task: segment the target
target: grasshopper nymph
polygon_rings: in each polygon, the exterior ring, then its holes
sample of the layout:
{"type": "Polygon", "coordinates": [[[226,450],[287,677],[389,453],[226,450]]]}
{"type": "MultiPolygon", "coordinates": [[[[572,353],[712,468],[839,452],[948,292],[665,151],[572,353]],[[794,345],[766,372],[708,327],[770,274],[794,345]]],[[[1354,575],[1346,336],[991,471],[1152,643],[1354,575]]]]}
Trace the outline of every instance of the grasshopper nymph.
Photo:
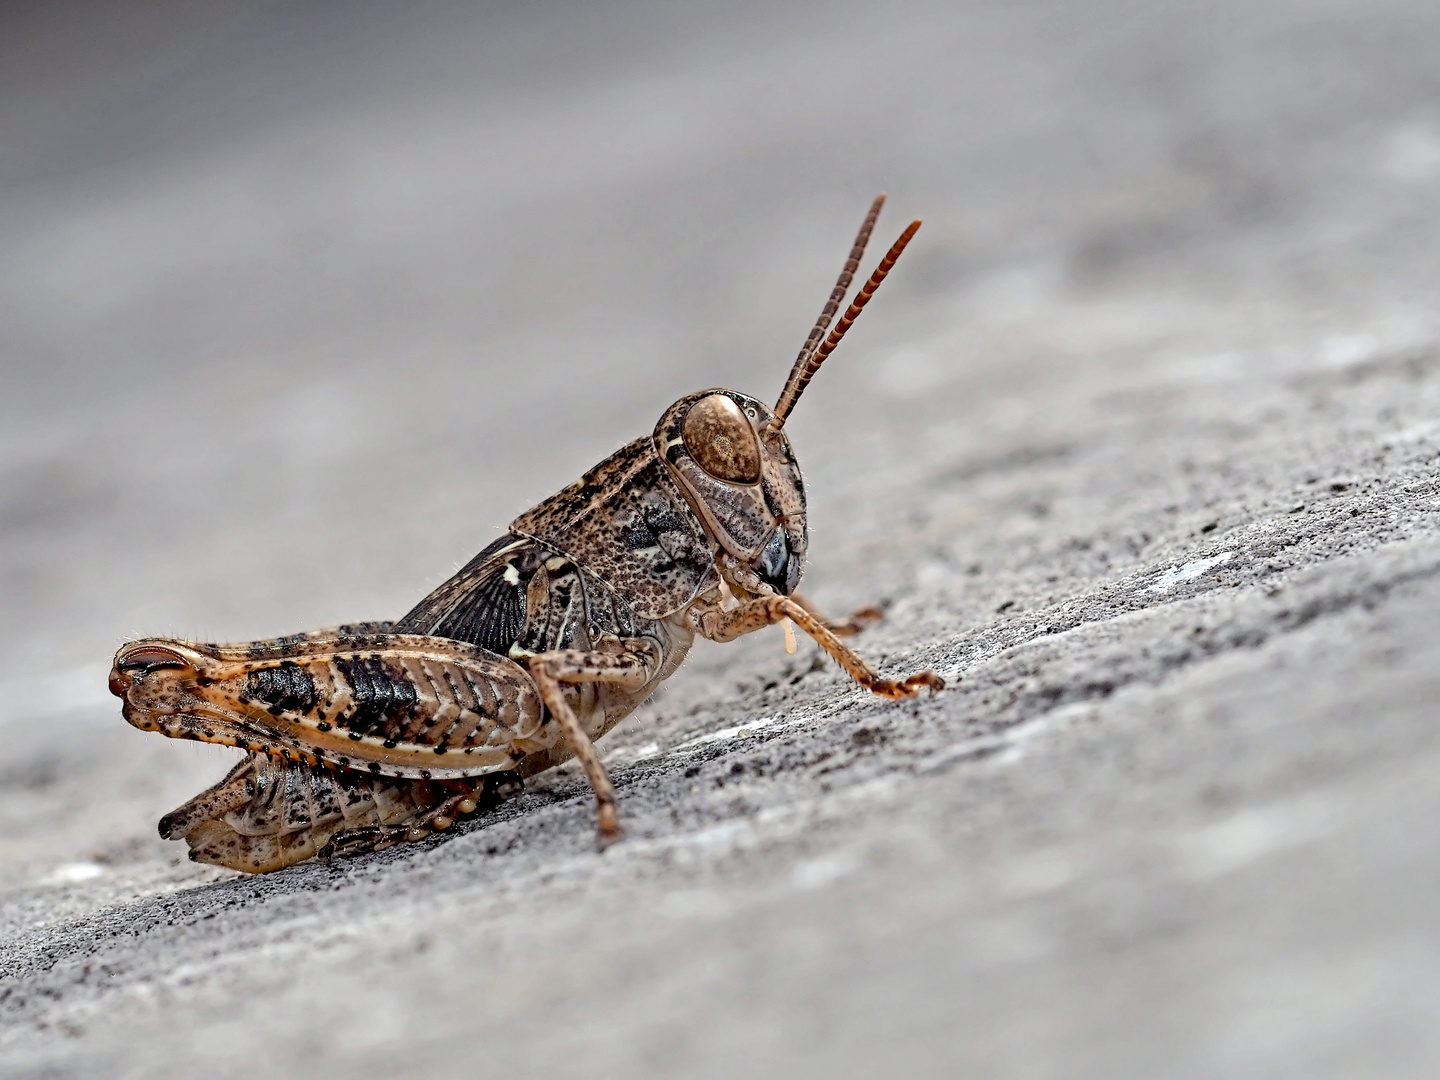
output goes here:
{"type": "Polygon", "coordinates": [[[220,782],[160,820],[161,836],[188,841],[192,859],[254,872],[278,869],[317,854],[368,851],[424,836],[519,789],[525,778],[575,755],[595,792],[601,843],[619,836],[615,792],[592,743],[644,701],[680,664],[697,635],[722,643],[787,618],[810,635],[863,687],[890,699],[944,687],[931,671],[892,681],[879,676],[840,640],[879,614],[868,608],[849,619],[828,622],[796,593],[808,544],[803,481],[783,425],[807,384],[872,296],[921,223],[906,228],[831,330],[884,201],[882,194],[871,206],[837,282],[773,407],[731,389],[711,389],[688,395],[666,409],[652,433],[630,442],[569,486],[511,522],[509,530],[397,622],[360,624],[244,644],[219,645],[149,637],[120,648],[109,681],[131,725],[161,734],[239,747],[247,756],[220,782]]]}

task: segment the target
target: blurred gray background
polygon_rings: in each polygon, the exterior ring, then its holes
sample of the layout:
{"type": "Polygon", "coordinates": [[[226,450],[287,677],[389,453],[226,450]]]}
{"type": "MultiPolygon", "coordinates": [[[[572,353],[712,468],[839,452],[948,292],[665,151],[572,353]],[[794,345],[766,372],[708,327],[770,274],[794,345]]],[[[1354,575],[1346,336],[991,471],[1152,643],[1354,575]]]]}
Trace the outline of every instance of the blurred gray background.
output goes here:
{"type": "Polygon", "coordinates": [[[1440,371],[1440,8],[1413,0],[887,4],[437,3],[9,4],[0,15],[0,1048],[13,1076],[488,1075],[1432,1076],[1440,1066],[1440,742],[1436,741],[1440,371]],[[659,698],[605,740],[630,838],[601,857],[591,850],[588,795],[567,770],[447,842],[252,880],[192,865],[153,833],[157,817],[221,775],[234,755],[130,730],[104,687],[113,649],[143,633],[238,640],[402,613],[528,507],[640,432],[677,396],[713,384],[773,397],[831,283],[869,198],[889,191],[876,248],[917,215],[927,224],[789,424],[814,508],[808,592],[833,609],[881,600],[890,618],[857,646],[888,671],[933,665],[953,686],[933,701],[883,706],[771,631],[729,647],[701,646],[659,698]]]}

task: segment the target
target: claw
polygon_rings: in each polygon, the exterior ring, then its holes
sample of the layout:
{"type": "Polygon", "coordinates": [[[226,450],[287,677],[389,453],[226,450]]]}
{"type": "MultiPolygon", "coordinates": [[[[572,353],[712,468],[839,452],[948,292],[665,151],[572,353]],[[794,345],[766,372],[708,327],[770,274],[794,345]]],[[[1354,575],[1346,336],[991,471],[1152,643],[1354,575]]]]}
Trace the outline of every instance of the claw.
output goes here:
{"type": "Polygon", "coordinates": [[[876,688],[876,692],[891,699],[913,696],[928,688],[932,694],[944,690],[945,682],[940,676],[928,671],[908,677],[902,681],[885,683],[876,688]]]}
{"type": "Polygon", "coordinates": [[[911,694],[918,693],[921,688],[928,688],[932,694],[937,693],[945,688],[945,681],[939,676],[932,672],[926,671],[910,677],[906,679],[904,685],[911,694]]]}

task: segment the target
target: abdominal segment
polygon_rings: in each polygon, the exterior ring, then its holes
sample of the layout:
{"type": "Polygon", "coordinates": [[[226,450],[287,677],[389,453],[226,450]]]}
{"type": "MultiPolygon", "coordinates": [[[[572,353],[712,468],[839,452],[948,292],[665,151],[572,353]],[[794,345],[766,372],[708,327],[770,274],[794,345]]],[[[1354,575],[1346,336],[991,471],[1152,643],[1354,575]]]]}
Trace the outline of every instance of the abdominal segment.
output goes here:
{"type": "Polygon", "coordinates": [[[225,778],[161,819],[159,829],[163,838],[187,840],[191,860],[253,873],[274,871],[314,856],[336,833],[373,826],[402,826],[415,821],[464,788],[470,790],[488,782],[478,779],[457,784],[367,775],[348,770],[333,770],[251,752],[225,778]]]}

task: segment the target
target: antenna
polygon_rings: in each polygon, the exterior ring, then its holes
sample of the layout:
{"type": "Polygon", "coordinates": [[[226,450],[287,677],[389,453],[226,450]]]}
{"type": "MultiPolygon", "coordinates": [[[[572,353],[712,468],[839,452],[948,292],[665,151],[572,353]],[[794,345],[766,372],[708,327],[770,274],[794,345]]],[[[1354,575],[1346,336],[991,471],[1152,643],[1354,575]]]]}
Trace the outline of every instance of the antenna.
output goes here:
{"type": "MultiPolygon", "coordinates": [[[[828,356],[833,351],[890,271],[900,255],[921,226],[921,220],[916,220],[911,223],[894,243],[822,345],[810,353],[808,341],[789,378],[774,411],[777,426],[781,426],[803,391],[828,356]]],[[[827,309],[811,336],[812,340],[818,338],[828,324],[834,309],[827,303],[827,309]]],[[[872,224],[883,196],[872,207],[871,216],[867,218],[867,227],[872,224]]],[[[848,285],[849,268],[851,264],[847,262],[847,271],[840,276],[848,285]]],[[[862,233],[868,232],[868,228],[862,228],[862,233]]]]}
{"type": "Polygon", "coordinates": [[[798,389],[791,393],[792,386],[819,344],[851,283],[881,209],[886,199],[886,195],[883,191],[874,200],[857,234],[851,250],[829,298],[797,357],[775,410],[778,418],[781,422],[792,408],[799,393],[798,389]]]}

